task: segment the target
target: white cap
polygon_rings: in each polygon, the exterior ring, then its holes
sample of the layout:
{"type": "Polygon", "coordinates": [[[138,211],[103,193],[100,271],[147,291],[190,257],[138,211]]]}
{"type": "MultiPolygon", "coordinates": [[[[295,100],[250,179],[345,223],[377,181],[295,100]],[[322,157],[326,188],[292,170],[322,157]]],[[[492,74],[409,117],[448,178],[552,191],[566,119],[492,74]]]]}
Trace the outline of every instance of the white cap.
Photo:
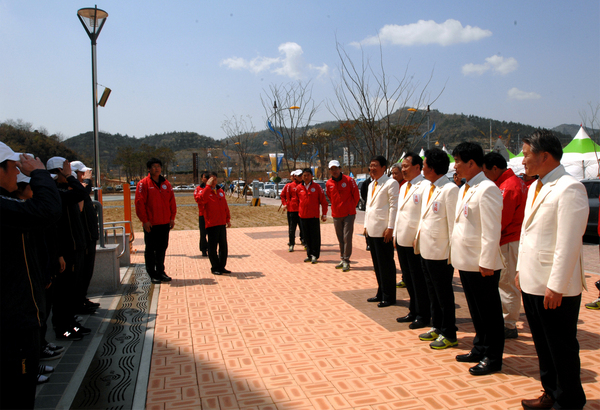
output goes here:
{"type": "Polygon", "coordinates": [[[335,166],[336,167],[340,167],[340,164],[338,160],[331,160],[328,165],[328,168],[331,168],[335,166]]]}
{"type": "Polygon", "coordinates": [[[74,161],[70,163],[72,171],[75,171],[84,172],[92,169],[88,167],[87,167],[80,161],[74,161]]]}
{"type": "Polygon", "coordinates": [[[0,163],[1,163],[7,160],[15,161],[19,161],[20,159],[20,155],[19,153],[15,153],[10,147],[5,144],[1,142],[0,143],[0,163]]]}
{"type": "Polygon", "coordinates": [[[298,176],[300,176],[302,173],[303,172],[299,169],[296,170],[291,172],[291,175],[298,176]]]}
{"type": "Polygon", "coordinates": [[[48,171],[59,168],[57,169],[62,169],[64,164],[66,160],[65,158],[56,156],[51,158],[47,161],[46,168],[48,171]]]}
{"type": "Polygon", "coordinates": [[[30,181],[30,177],[29,177],[24,174],[20,172],[19,173],[17,176],[17,183],[23,183],[21,182],[29,183],[30,181]]]}

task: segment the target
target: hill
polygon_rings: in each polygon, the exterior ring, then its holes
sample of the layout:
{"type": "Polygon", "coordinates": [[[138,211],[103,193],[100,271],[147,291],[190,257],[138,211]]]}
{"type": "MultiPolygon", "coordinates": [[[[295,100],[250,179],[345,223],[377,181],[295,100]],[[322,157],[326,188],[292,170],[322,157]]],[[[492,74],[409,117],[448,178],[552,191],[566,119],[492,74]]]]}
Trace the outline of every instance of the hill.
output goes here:
{"type": "Polygon", "coordinates": [[[9,146],[16,152],[30,153],[41,159],[44,163],[50,158],[54,156],[60,156],[72,161],[78,159],[78,154],[61,143],[58,135],[46,135],[37,131],[33,131],[26,127],[17,126],[6,123],[0,123],[0,140],[9,146]]]}

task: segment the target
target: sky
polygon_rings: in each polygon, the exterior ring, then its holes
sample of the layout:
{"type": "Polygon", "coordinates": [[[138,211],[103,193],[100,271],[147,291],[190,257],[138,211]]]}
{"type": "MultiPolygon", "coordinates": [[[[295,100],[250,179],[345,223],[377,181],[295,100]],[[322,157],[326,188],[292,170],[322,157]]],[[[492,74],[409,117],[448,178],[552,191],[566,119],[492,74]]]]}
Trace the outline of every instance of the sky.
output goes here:
{"type": "MultiPolygon", "coordinates": [[[[249,116],[257,130],[264,130],[267,116],[261,102],[261,95],[269,100],[269,87],[300,81],[311,84],[313,100],[321,106],[310,124],[334,120],[326,105],[336,105],[335,89],[340,79],[336,41],[357,64],[363,55],[376,66],[381,59],[388,77],[409,77],[413,85],[423,88],[431,76],[427,89],[432,98],[443,91],[432,108],[444,113],[460,113],[551,128],[564,123],[580,124],[582,112],[600,103],[600,4],[598,0],[465,1],[451,2],[434,0],[426,2],[395,0],[298,1],[226,0],[216,2],[184,0],[101,0],[96,6],[109,14],[97,43],[97,82],[113,91],[105,107],[99,107],[99,130],[137,137],[173,131],[189,131],[219,139],[226,137],[221,125],[230,117],[249,116]]],[[[91,43],[76,15],[78,9],[95,5],[84,1],[0,0],[0,121],[21,120],[67,138],[92,130],[91,43]]]]}

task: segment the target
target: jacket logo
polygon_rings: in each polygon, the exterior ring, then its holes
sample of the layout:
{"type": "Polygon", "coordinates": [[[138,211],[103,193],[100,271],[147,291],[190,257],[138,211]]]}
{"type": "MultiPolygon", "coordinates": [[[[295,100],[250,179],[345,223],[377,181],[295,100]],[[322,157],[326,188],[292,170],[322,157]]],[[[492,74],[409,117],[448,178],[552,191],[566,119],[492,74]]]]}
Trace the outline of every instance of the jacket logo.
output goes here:
{"type": "Polygon", "coordinates": [[[414,194],[413,198],[413,202],[416,204],[419,204],[420,200],[420,195],[418,194],[414,194]]]}
{"type": "Polygon", "coordinates": [[[433,212],[437,214],[439,212],[440,204],[438,201],[434,201],[436,202],[433,202],[432,207],[433,212]]]}
{"type": "Polygon", "coordinates": [[[347,185],[345,182],[341,184],[342,188],[345,188],[347,185]]]}
{"type": "Polygon", "coordinates": [[[219,192],[219,194],[222,198],[224,196],[223,192],[219,192]]]}
{"type": "Polygon", "coordinates": [[[468,203],[465,203],[464,208],[464,216],[467,217],[468,217],[468,203]]]}
{"type": "Polygon", "coordinates": [[[166,189],[167,188],[166,184],[163,184],[162,187],[162,189],[166,189]]]}
{"type": "Polygon", "coordinates": [[[315,192],[315,188],[311,188],[311,192],[315,192]]]}

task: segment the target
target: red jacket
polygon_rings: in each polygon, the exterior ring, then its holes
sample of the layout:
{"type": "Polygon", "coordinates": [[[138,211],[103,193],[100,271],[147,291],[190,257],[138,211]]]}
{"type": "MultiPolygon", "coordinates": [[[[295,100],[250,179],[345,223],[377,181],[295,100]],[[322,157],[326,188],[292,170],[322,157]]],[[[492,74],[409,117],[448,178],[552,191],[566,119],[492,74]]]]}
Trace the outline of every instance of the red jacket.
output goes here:
{"type": "Polygon", "coordinates": [[[347,216],[356,214],[356,207],[360,198],[358,187],[354,179],[341,173],[340,181],[336,181],[332,178],[326,182],[326,189],[328,197],[331,202],[332,217],[337,218],[342,218],[347,216]]]}
{"type": "Polygon", "coordinates": [[[503,196],[502,222],[502,226],[500,244],[501,245],[519,240],[521,231],[522,222],[523,222],[528,190],[522,180],[514,174],[513,170],[507,169],[495,182],[501,191],[503,196]]]}
{"type": "Polygon", "coordinates": [[[297,192],[299,200],[299,218],[319,218],[319,204],[322,206],[322,215],[327,215],[328,204],[324,193],[320,185],[314,182],[310,183],[308,190],[303,183],[297,185],[297,192]]]}
{"type": "Polygon", "coordinates": [[[201,202],[201,194],[206,186],[205,182],[197,187],[196,188],[194,192],[194,198],[198,205],[199,215],[200,216],[204,216],[204,206],[201,202]]]}
{"type": "Polygon", "coordinates": [[[208,228],[215,226],[225,225],[230,222],[230,213],[224,191],[220,188],[215,191],[210,186],[206,186],[202,191],[200,202],[204,209],[205,227],[208,228]]]}
{"type": "Polygon", "coordinates": [[[299,184],[293,181],[284,186],[280,194],[282,204],[287,206],[287,212],[299,212],[299,200],[297,192],[297,188],[299,184]]]}
{"type": "Polygon", "coordinates": [[[153,225],[160,225],[169,224],[171,220],[175,220],[177,211],[174,193],[170,184],[164,177],[160,176],[158,184],[153,181],[149,174],[137,184],[135,196],[135,209],[138,217],[142,223],[150,222],[153,225]]]}

